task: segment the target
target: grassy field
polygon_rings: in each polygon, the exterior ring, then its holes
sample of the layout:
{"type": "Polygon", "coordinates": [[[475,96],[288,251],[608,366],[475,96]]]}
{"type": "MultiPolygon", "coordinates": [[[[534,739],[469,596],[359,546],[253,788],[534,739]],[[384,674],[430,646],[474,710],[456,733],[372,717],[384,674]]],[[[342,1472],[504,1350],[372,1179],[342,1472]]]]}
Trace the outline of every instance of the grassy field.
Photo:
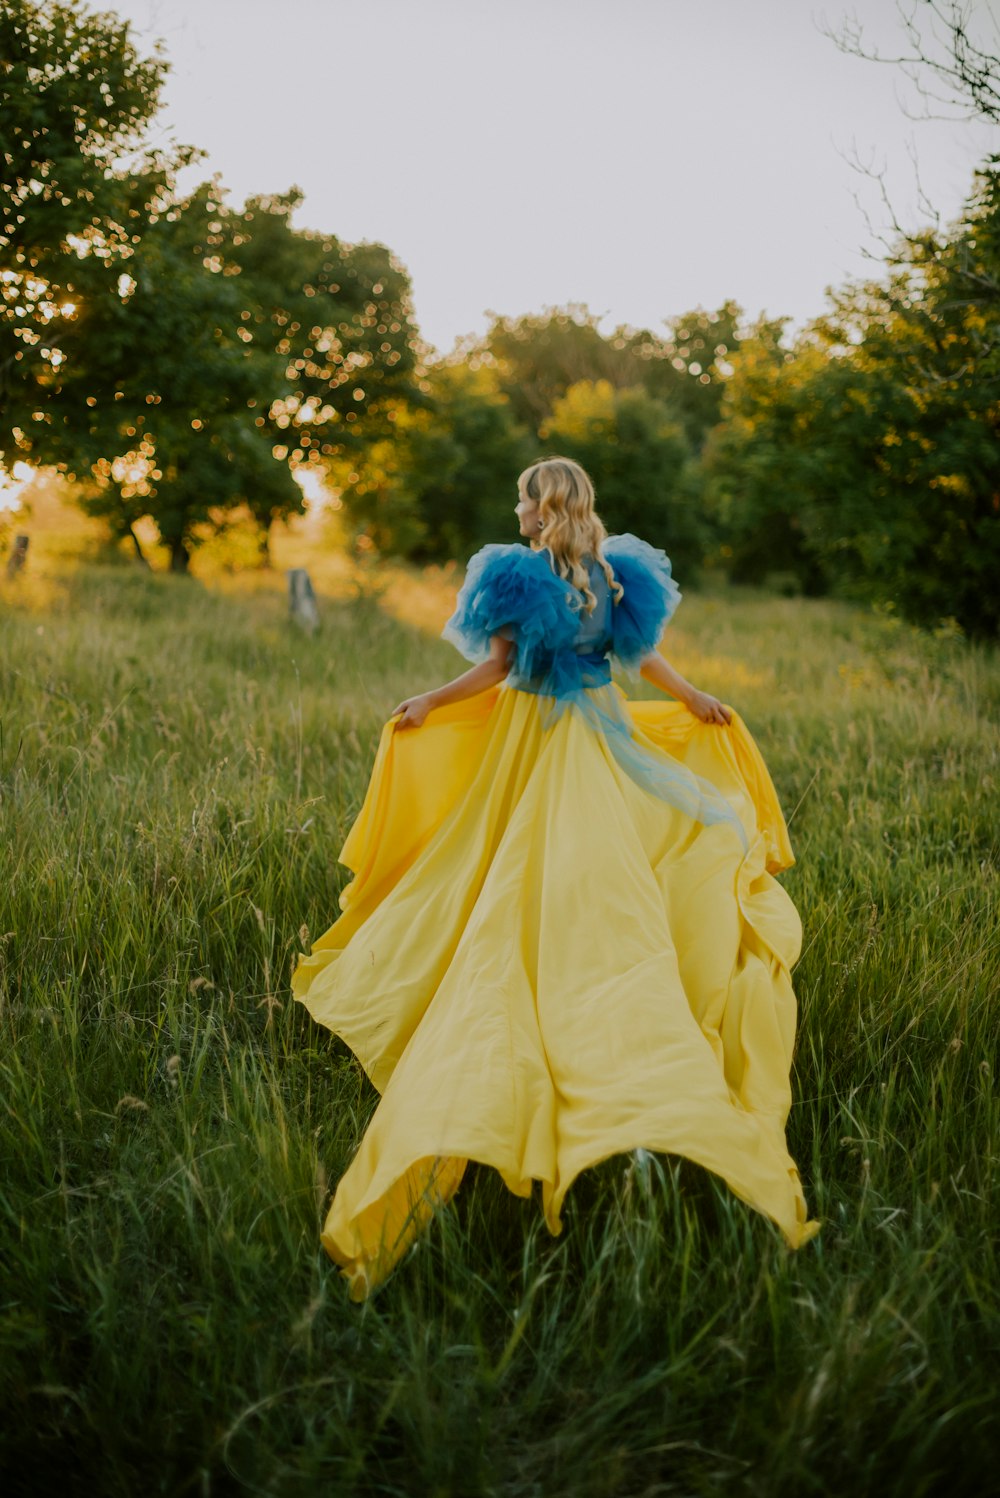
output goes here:
{"type": "Polygon", "coordinates": [[[795,977],[801,1015],[789,1140],[822,1234],[798,1254],[707,1175],[676,1161],[615,1158],[577,1182],[559,1241],[488,1172],[478,1169],[379,1297],[356,1308],[317,1240],[327,1198],[374,1106],[374,1093],[346,1051],[289,999],[293,955],[331,922],[344,877],[334,859],[362,797],[380,724],[401,695],[454,674],[458,659],[435,635],[454,589],[450,574],[392,574],[382,595],[338,560],[313,559],[324,589],[322,633],[309,641],[287,623],[280,575],[181,579],[73,559],[58,539],[35,546],[25,578],[0,587],[0,1149],[0,1344],[3,1488],[10,1494],[577,1494],[981,1494],[1000,1454],[997,1240],[1000,1121],[996,1084],[1000,906],[998,831],[1000,668],[995,653],[838,604],[750,595],[687,597],[669,636],[669,654],[684,673],[740,708],[763,749],[789,817],[798,864],[781,878],[802,913],[806,939],[795,977]]]}

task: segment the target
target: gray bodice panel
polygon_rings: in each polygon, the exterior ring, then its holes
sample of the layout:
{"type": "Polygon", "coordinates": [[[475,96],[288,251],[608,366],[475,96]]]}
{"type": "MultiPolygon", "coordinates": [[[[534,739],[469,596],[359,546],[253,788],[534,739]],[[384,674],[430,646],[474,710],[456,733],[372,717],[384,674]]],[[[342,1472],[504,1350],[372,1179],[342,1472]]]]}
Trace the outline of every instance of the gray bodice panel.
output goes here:
{"type": "Polygon", "coordinates": [[[591,588],[598,602],[591,615],[581,612],[573,649],[582,654],[609,652],[612,642],[612,599],[610,589],[599,561],[584,557],[583,562],[588,570],[591,588]]]}

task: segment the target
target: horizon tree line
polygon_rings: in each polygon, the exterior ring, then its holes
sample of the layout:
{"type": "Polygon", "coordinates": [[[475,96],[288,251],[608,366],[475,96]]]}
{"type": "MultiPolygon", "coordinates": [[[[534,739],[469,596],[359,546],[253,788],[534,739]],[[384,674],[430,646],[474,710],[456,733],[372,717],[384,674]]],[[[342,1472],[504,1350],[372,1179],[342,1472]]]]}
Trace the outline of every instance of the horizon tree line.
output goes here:
{"type": "MultiPolygon", "coordinates": [[[[142,556],[135,523],[150,516],[179,573],[200,541],[241,513],[256,528],[259,561],[266,566],[272,525],[304,508],[298,471],[318,472],[339,494],[348,525],[369,550],[420,562],[460,556],[507,528],[515,473],[543,452],[570,452],[592,473],[609,528],[638,530],[665,547],[685,575],[717,569],[736,581],[880,602],[922,625],[952,620],[970,634],[996,635],[1000,620],[1000,156],[982,163],[958,222],[907,233],[898,226],[874,275],[833,290],[827,308],[790,341],[785,318],[751,320],[734,301],[665,318],[663,332],[620,326],[606,335],[580,303],[515,317],[494,316],[486,332],[434,358],[415,325],[408,272],[388,247],[292,227],[301,192],[255,197],[235,208],[218,178],[180,194],[177,177],[200,153],[147,145],[168,65],[161,51],[140,57],[127,22],[75,0],[9,0],[0,19],[0,465],[26,460],[73,477],[80,505],[142,556]]],[[[1000,64],[972,47],[953,16],[952,58],[922,60],[976,116],[1000,123],[1000,64]]],[[[834,39],[864,56],[857,31],[834,39]]]]}

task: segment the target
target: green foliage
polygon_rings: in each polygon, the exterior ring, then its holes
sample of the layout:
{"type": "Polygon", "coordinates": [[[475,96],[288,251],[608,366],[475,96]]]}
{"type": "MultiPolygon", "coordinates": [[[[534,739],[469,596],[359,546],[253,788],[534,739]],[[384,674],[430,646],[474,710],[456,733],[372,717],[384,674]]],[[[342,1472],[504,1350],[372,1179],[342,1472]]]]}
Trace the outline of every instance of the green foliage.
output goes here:
{"type": "Polygon", "coordinates": [[[739,345],[738,324],[742,314],[736,303],[728,301],[715,312],[700,309],[667,319],[667,336],[621,326],[606,336],[599,331],[597,319],[580,303],[517,317],[494,317],[485,335],[460,342],[457,356],[473,365],[492,368],[519,421],[538,433],[572,385],[603,380],[619,390],[638,386],[671,407],[695,450],[700,449],[709,428],[718,420],[722,389],[729,371],[727,361],[739,345]]]}
{"type": "Polygon", "coordinates": [[[370,601],[323,602],[324,630],[313,640],[290,631],[283,597],[254,577],[229,596],[122,569],[39,576],[53,602],[35,613],[26,589],[3,594],[0,762],[0,1399],[0,1479],[9,1495],[159,1492],[574,1494],[595,1498],[640,1493],[979,1495],[1000,1440],[993,1374],[998,1333],[996,1024],[1000,866],[995,817],[997,653],[827,601],[687,598],[670,633],[671,656],[684,674],[738,706],[760,741],[788,815],[799,863],[782,877],[803,916],[806,943],[794,976],[801,1011],[789,1139],[822,1234],[799,1254],[707,1174],[675,1161],[615,1156],[573,1186],[561,1239],[544,1233],[537,1202],[514,1199],[494,1174],[476,1168],[379,1297],[357,1308],[317,1242],[327,1200],[374,1106],[374,1093],[342,1045],[290,1000],[287,975],[297,949],[332,920],[345,875],[334,859],[363,796],[380,725],[394,701],[457,670],[454,651],[393,621],[370,601]]]}
{"type": "MultiPolygon", "coordinates": [[[[740,346],[744,314],[736,302],[728,300],[714,312],[700,308],[667,319],[667,337],[620,329],[613,342],[624,349],[639,381],[651,395],[666,402],[680,419],[694,451],[699,454],[709,432],[720,418],[723,393],[732,367],[732,361],[740,346]]],[[[780,323],[766,325],[776,330],[780,323]]]]}
{"type": "Polygon", "coordinates": [[[157,109],[166,66],[160,54],[143,60],[134,49],[129,24],[108,13],[95,14],[76,0],[5,0],[0,16],[0,283],[0,455],[9,463],[29,453],[44,462],[53,460],[44,422],[36,416],[57,380],[64,354],[63,335],[83,297],[104,295],[131,258],[136,236],[145,226],[148,204],[165,188],[177,166],[192,158],[189,150],[165,154],[144,145],[145,130],[157,109]]]}
{"type": "Polygon", "coordinates": [[[700,512],[697,484],[688,441],[671,408],[638,387],[615,390],[608,381],[576,383],[555,404],[551,417],[544,423],[540,433],[550,448],[580,462],[594,481],[599,512],[611,532],[630,530],[667,550],[678,570],[696,567],[705,547],[706,535],[700,512]]]}
{"type": "Polygon", "coordinates": [[[882,281],[859,283],[831,293],[831,309],[786,350],[766,335],[744,339],[723,404],[723,424],[714,431],[704,457],[709,488],[732,550],[735,576],[755,581],[771,568],[794,570],[807,591],[829,590],[888,603],[916,622],[933,626],[950,617],[971,634],[995,635],[1000,629],[1000,597],[994,583],[1000,572],[1000,440],[1000,262],[995,257],[1000,199],[997,170],[984,173],[964,224],[943,241],[930,234],[901,248],[897,267],[882,281]]]}
{"type": "Polygon", "coordinates": [[[398,401],[420,402],[416,380],[423,371],[418,362],[409,280],[404,267],[386,246],[368,241],[350,246],[334,236],[292,228],[290,218],[301,202],[301,193],[295,189],[281,196],[250,198],[242,210],[220,209],[221,227],[227,234],[227,263],[241,274],[240,338],[276,351],[283,377],[258,404],[258,424],[288,451],[292,464],[317,463],[364,451],[369,443],[390,434],[398,401]]]}
{"type": "Polygon", "coordinates": [[[723,408],[724,418],[710,433],[701,462],[711,507],[724,541],[719,545],[735,581],[760,582],[776,572],[793,575],[807,594],[825,593],[829,580],[811,546],[813,511],[809,504],[809,482],[834,496],[840,483],[850,484],[857,450],[845,440],[843,456],[851,467],[846,473],[831,466],[828,453],[807,442],[804,434],[815,420],[816,402],[813,383],[827,367],[824,352],[803,343],[793,355],[765,330],[753,326],[745,333],[723,408]]]}
{"type": "Polygon", "coordinates": [[[238,338],[243,290],[229,274],[215,188],[207,183],[183,201],[152,217],[129,262],[128,278],[109,295],[85,303],[67,331],[65,368],[45,407],[50,442],[69,471],[94,474],[82,500],[89,513],[105,517],[115,534],[125,534],[141,515],[152,514],[177,570],[184,570],[197,527],[240,503],[270,517],[301,509],[301,494],[286,465],[275,462],[268,436],[253,425],[252,407],[282,379],[283,363],[273,349],[258,349],[238,338]]]}
{"type": "Polygon", "coordinates": [[[536,453],[527,431],[515,421],[508,398],[498,390],[491,370],[464,364],[440,364],[427,371],[424,405],[398,407],[390,438],[373,442],[346,474],[342,499],[355,527],[381,552],[424,560],[464,556],[485,542],[516,534],[513,512],[516,501],[516,477],[536,453]]]}
{"type": "Polygon", "coordinates": [[[234,508],[249,509],[266,537],[272,522],[302,506],[293,468],[358,450],[388,429],[395,399],[413,394],[414,336],[406,271],[381,244],[343,245],[331,236],[292,230],[289,218],[302,195],[251,199],[242,211],[230,210],[216,181],[179,200],[174,187],[175,169],[193,154],[180,151],[169,159],[139,150],[142,131],[157,106],[165,63],[137,59],[125,25],[72,4],[28,4],[21,0],[3,14],[5,52],[15,60],[2,74],[4,149],[11,184],[5,189],[3,306],[0,318],[0,377],[9,390],[0,455],[28,457],[84,479],[85,507],[107,520],[114,535],[129,535],[140,517],[153,516],[177,570],[185,570],[190,549],[234,508]]]}
{"type": "Polygon", "coordinates": [[[629,370],[629,362],[597,328],[598,320],[582,305],[572,304],[564,308],[549,308],[543,313],[511,317],[495,316],[482,338],[467,339],[457,347],[463,360],[495,370],[500,390],[508,397],[517,421],[536,433],[552,411],[557,400],[575,383],[602,379],[619,386],[637,382],[629,370]]]}
{"type": "Polygon", "coordinates": [[[299,195],[250,202],[242,212],[227,208],[219,183],[206,184],[153,219],[132,258],[127,292],[85,309],[74,330],[82,348],[70,344],[66,375],[49,402],[49,420],[55,427],[64,408],[60,450],[93,461],[97,485],[84,503],[122,531],[140,514],[151,514],[181,570],[205,526],[223,524],[227,510],[245,505],[266,534],[272,523],[303,506],[292,470],[309,462],[322,467],[346,449],[358,452],[388,428],[394,400],[411,386],[413,330],[404,309],[408,283],[383,245],[345,247],[330,239],[292,230],[289,219],[299,195]]]}

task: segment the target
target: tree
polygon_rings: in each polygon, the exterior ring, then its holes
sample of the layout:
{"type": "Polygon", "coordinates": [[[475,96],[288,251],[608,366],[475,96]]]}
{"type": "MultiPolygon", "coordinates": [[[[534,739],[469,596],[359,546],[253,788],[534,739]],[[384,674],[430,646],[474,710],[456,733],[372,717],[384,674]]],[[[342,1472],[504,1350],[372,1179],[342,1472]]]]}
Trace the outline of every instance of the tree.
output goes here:
{"type": "Polygon", "coordinates": [[[375,441],[345,475],[343,502],[355,525],[379,551],[423,560],[463,557],[483,543],[515,536],[516,478],[536,453],[529,431],[515,421],[508,399],[499,389],[493,370],[460,364],[440,364],[428,370],[425,406],[400,405],[395,412],[391,437],[375,441]]]}
{"type": "Polygon", "coordinates": [[[288,452],[291,464],[325,464],[360,453],[371,443],[392,433],[391,414],[402,399],[417,407],[427,402],[419,384],[427,373],[419,359],[409,280],[404,267],[386,246],[368,241],[349,246],[333,235],[293,229],[289,219],[302,200],[295,188],[281,196],[251,198],[228,226],[231,263],[240,269],[243,298],[238,335],[248,344],[274,349],[284,377],[260,406],[254,421],[288,452]]]}
{"type": "Polygon", "coordinates": [[[870,591],[895,601],[904,614],[922,624],[950,616],[971,634],[990,635],[1000,631],[1000,601],[994,581],[1000,573],[1000,370],[997,351],[997,323],[981,302],[956,295],[952,264],[963,261],[966,277],[978,262],[993,277],[1000,269],[995,257],[1000,206],[994,170],[990,187],[972,194],[963,225],[937,243],[931,258],[916,250],[909,267],[902,255],[885,282],[848,288],[834,297],[834,311],[820,326],[838,349],[856,345],[850,359],[854,383],[869,420],[863,449],[870,457],[869,481],[842,502],[840,528],[849,538],[870,591]]]}
{"type": "MultiPolygon", "coordinates": [[[[1000,570],[1000,413],[995,382],[969,377],[970,359],[957,363],[962,347],[973,347],[981,329],[978,310],[939,300],[940,289],[924,263],[899,264],[883,281],[859,282],[832,293],[832,310],[804,331],[791,350],[745,339],[726,393],[722,424],[714,431],[704,459],[709,493],[717,508],[737,578],[757,581],[773,568],[794,570],[805,589],[889,602],[914,622],[932,625],[951,617],[971,634],[991,635],[1000,630],[1000,603],[994,581],[1000,570]]],[[[950,250],[961,253],[961,234],[950,250]]]]}
{"type": "Polygon", "coordinates": [[[668,332],[666,338],[643,331],[627,333],[620,329],[614,341],[627,355],[636,379],[654,397],[667,403],[679,419],[694,450],[699,453],[711,428],[719,421],[725,384],[732,370],[732,361],[740,345],[740,327],[745,317],[738,303],[728,300],[714,312],[700,308],[666,320],[668,332]]]}
{"type": "Polygon", "coordinates": [[[599,331],[596,318],[583,305],[575,304],[517,318],[495,316],[483,338],[465,340],[451,357],[493,370],[519,421],[538,432],[556,404],[574,383],[605,381],[617,389],[641,387],[671,407],[694,448],[699,450],[709,429],[719,418],[722,391],[730,369],[728,361],[739,345],[738,325],[743,315],[737,304],[729,300],[715,311],[698,310],[666,319],[667,336],[622,325],[606,336],[599,331]]]}
{"type": "Polygon", "coordinates": [[[517,421],[536,432],[552,410],[554,404],[574,382],[603,379],[616,386],[637,382],[621,349],[617,349],[598,331],[596,318],[580,303],[562,308],[548,308],[541,314],[529,314],[514,318],[495,314],[484,336],[458,343],[453,359],[466,361],[474,368],[484,366],[495,371],[499,389],[507,398],[517,421]]]}
{"type": "MultiPolygon", "coordinates": [[[[983,239],[985,221],[997,222],[982,199],[971,198],[963,224],[943,229],[939,216],[920,188],[920,202],[930,226],[913,231],[903,226],[888,197],[884,173],[858,163],[857,169],[877,182],[890,227],[876,234],[867,213],[868,226],[880,246],[879,258],[890,270],[920,267],[936,290],[935,315],[944,314],[950,301],[959,310],[968,335],[952,363],[950,373],[974,376],[995,373],[997,352],[1000,348],[1000,261],[993,246],[974,243],[976,228],[983,239]]],[[[916,0],[907,11],[898,5],[902,36],[901,52],[887,55],[865,47],[863,26],[856,16],[842,23],[839,31],[823,26],[824,33],[846,54],[902,70],[920,102],[915,119],[982,120],[993,126],[1000,124],[1000,57],[991,41],[980,44],[972,34],[973,9],[959,0],[916,0]]],[[[904,295],[893,303],[892,313],[905,323],[924,314],[923,303],[915,304],[909,294],[911,277],[903,279],[904,295]]],[[[995,193],[1000,155],[989,155],[978,177],[987,196],[995,193]]],[[[941,376],[950,356],[945,346],[939,344],[936,379],[941,376]]],[[[877,256],[868,249],[863,252],[872,260],[877,256]]]]}
{"type": "Polygon", "coordinates": [[[141,149],[142,130],[157,106],[165,63],[139,60],[125,25],[108,16],[91,16],[78,4],[16,2],[4,14],[4,152],[11,184],[4,201],[8,258],[3,267],[0,372],[9,388],[0,452],[53,465],[83,482],[83,504],[136,544],[134,522],[145,513],[155,518],[176,570],[185,570],[192,545],[233,506],[247,506],[261,528],[263,557],[272,521],[302,504],[293,469],[358,451],[389,427],[388,412],[401,395],[419,404],[419,366],[405,270],[382,244],[343,245],[332,236],[293,230],[289,219],[302,194],[251,200],[242,211],[231,210],[217,181],[180,200],[174,188],[174,169],[194,153],[159,156],[141,149]]]}
{"type": "Polygon", "coordinates": [[[245,504],[256,514],[279,515],[301,507],[302,495],[287,466],[272,453],[270,439],[254,425],[254,407],[274,391],[283,377],[283,361],[271,347],[260,348],[239,338],[243,299],[218,213],[217,184],[205,184],[151,219],[116,287],[82,302],[64,335],[66,356],[50,387],[43,414],[47,446],[65,472],[87,479],[80,501],[89,512],[104,517],[115,534],[134,536],[133,524],[140,514],[151,514],[170,553],[172,570],[185,571],[200,529],[234,505],[245,504]]]}
{"type": "Polygon", "coordinates": [[[129,24],[108,13],[90,14],[78,0],[6,0],[0,15],[0,153],[3,159],[0,206],[0,454],[9,464],[21,456],[45,463],[54,457],[44,422],[38,415],[66,358],[64,337],[83,298],[103,295],[127,265],[146,222],[147,206],[166,188],[176,167],[192,157],[189,151],[159,152],[144,146],[144,132],[157,109],[166,66],[159,54],[143,60],[132,45],[129,24]]]}
{"type": "Polygon", "coordinates": [[[766,583],[775,575],[791,575],[806,594],[825,594],[845,570],[841,499],[865,492],[869,461],[865,451],[870,427],[870,402],[856,398],[856,376],[849,360],[836,364],[826,340],[804,333],[789,350],[759,326],[744,338],[725,397],[722,420],[711,432],[702,458],[708,504],[717,519],[722,555],[728,559],[728,570],[736,582],[766,583]]]}
{"type": "Polygon", "coordinates": [[[617,391],[608,381],[580,381],[556,401],[550,418],[544,423],[540,434],[551,450],[578,460],[594,481],[599,510],[610,531],[632,530],[666,549],[680,568],[698,566],[707,540],[707,526],[701,510],[696,472],[685,433],[670,407],[636,386],[617,391]]]}
{"type": "Polygon", "coordinates": [[[1000,60],[994,48],[979,45],[971,33],[972,9],[960,0],[917,0],[907,12],[898,6],[904,51],[886,56],[865,48],[863,26],[855,14],[841,24],[839,31],[824,25],[822,29],[844,53],[902,69],[922,102],[922,118],[931,118],[933,106],[942,106],[951,112],[946,118],[959,119],[980,118],[1000,125],[1000,60]]]}

